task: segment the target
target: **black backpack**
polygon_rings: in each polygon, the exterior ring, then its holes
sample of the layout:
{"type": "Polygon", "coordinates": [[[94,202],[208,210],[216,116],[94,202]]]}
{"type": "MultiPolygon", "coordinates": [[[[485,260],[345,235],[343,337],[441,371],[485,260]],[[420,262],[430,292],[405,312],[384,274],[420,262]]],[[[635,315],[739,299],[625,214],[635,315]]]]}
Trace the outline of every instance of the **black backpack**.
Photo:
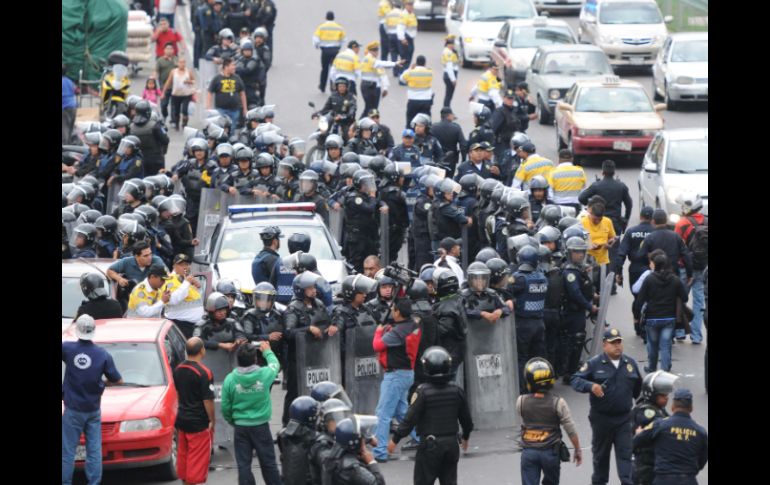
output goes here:
{"type": "Polygon", "coordinates": [[[699,224],[693,217],[688,216],[687,218],[693,226],[687,245],[692,253],[694,269],[702,269],[706,267],[708,263],[708,218],[704,216],[704,220],[703,224],[699,224]]]}

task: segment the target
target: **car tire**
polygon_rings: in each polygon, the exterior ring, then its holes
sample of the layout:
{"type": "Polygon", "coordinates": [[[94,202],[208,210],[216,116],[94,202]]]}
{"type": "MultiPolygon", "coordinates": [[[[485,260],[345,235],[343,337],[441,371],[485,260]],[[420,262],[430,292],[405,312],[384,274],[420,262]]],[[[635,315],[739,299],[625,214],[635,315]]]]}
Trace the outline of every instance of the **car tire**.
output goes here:
{"type": "Polygon", "coordinates": [[[462,68],[468,68],[472,67],[472,63],[465,60],[463,43],[462,40],[459,44],[460,48],[459,56],[462,68]]]}
{"type": "Polygon", "coordinates": [[[177,470],[176,471],[177,464],[178,442],[178,434],[176,428],[172,435],[172,446],[171,457],[169,462],[159,466],[159,471],[158,476],[160,480],[167,481],[173,481],[178,479],[177,470]]]}
{"type": "Polygon", "coordinates": [[[538,103],[539,117],[539,123],[542,125],[552,125],[554,121],[552,115],[548,111],[543,102],[541,97],[538,95],[537,99],[538,103]]]}
{"type": "Polygon", "coordinates": [[[555,124],[556,140],[556,145],[558,150],[560,150],[566,148],[566,145],[562,139],[559,130],[558,125],[555,124]]]}
{"type": "Polygon", "coordinates": [[[572,153],[573,159],[573,163],[577,165],[582,165],[584,160],[582,156],[580,156],[574,152],[574,150],[572,138],[571,133],[568,137],[568,140],[566,148],[572,153]]]}
{"type": "Polygon", "coordinates": [[[670,99],[668,92],[667,84],[664,84],[664,101],[667,106],[667,109],[671,111],[675,111],[679,108],[679,104],[676,102],[670,99]]]}

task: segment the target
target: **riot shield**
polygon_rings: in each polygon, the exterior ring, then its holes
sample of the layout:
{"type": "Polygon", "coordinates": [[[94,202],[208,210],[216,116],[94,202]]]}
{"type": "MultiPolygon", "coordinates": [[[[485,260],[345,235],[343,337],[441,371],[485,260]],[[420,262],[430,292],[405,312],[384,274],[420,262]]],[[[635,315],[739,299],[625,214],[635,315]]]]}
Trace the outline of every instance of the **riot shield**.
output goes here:
{"type": "Polygon", "coordinates": [[[467,270],[469,258],[469,252],[470,248],[469,244],[468,227],[467,225],[463,225],[461,229],[461,235],[462,245],[461,250],[462,268],[464,271],[467,270]]]}
{"type": "Polygon", "coordinates": [[[233,439],[233,428],[223,419],[221,408],[221,391],[225,378],[236,366],[236,353],[220,349],[216,350],[207,350],[201,363],[210,369],[214,376],[213,383],[215,398],[215,428],[214,445],[225,446],[229,446],[233,439]]]}
{"type": "Polygon", "coordinates": [[[515,425],[516,416],[515,403],[518,396],[518,390],[516,386],[517,363],[515,351],[515,334],[513,316],[509,316],[492,324],[484,320],[469,321],[468,332],[466,337],[465,380],[465,388],[475,429],[493,429],[508,428],[515,425]]]}
{"type": "Polygon", "coordinates": [[[337,210],[330,208],[329,215],[329,229],[337,244],[341,246],[342,244],[342,227],[343,217],[342,210],[337,210]]]}
{"type": "Polygon", "coordinates": [[[304,328],[295,335],[296,353],[296,362],[298,395],[309,395],[313,386],[319,382],[327,380],[337,383],[341,383],[342,373],[340,333],[330,337],[324,332],[322,339],[317,339],[304,328]]]}
{"type": "MultiPolygon", "coordinates": [[[[586,335],[590,335],[586,342],[581,359],[585,361],[594,356],[602,352],[602,336],[605,329],[605,321],[608,310],[611,292],[615,276],[615,272],[610,272],[601,279],[600,293],[599,312],[591,329],[592,320],[588,318],[587,322],[586,335]]],[[[601,269],[601,274],[604,275],[606,271],[607,265],[603,265],[601,269]]]]}
{"type": "Polygon", "coordinates": [[[227,206],[223,192],[216,188],[203,188],[201,192],[196,238],[200,241],[200,251],[211,251],[210,245],[212,236],[216,227],[225,215],[227,206]]]}
{"type": "Polygon", "coordinates": [[[354,405],[353,412],[363,414],[374,414],[379,398],[380,384],[383,377],[383,372],[378,362],[377,355],[372,346],[376,326],[371,325],[348,328],[345,335],[345,388],[354,405]]]}
{"type": "Polygon", "coordinates": [[[108,188],[107,195],[105,214],[112,214],[112,211],[119,207],[121,202],[119,195],[122,188],[123,182],[114,183],[108,188]]]}
{"type": "Polygon", "coordinates": [[[383,267],[390,264],[390,257],[389,253],[390,249],[389,240],[389,212],[380,212],[380,250],[382,265],[383,267]]]}

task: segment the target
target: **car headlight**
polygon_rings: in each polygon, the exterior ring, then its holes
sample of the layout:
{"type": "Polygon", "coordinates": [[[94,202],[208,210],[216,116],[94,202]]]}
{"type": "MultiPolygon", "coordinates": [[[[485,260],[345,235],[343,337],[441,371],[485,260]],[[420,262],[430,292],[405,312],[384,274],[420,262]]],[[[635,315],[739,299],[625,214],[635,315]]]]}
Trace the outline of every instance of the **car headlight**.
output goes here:
{"type": "Polygon", "coordinates": [[[655,44],[657,45],[662,43],[666,38],[666,36],[664,35],[653,36],[653,44],[655,44]]]}
{"type": "Polygon", "coordinates": [[[642,135],[645,136],[654,136],[660,131],[658,130],[642,130],[642,135]]]}
{"type": "Polygon", "coordinates": [[[560,98],[561,97],[560,93],[558,89],[553,89],[549,91],[549,98],[552,100],[556,100],[560,98]]]}
{"type": "Polygon", "coordinates": [[[132,420],[121,422],[119,430],[121,432],[128,432],[147,431],[160,429],[162,427],[161,422],[158,418],[153,417],[145,419],[137,420],[132,420]]]}
{"type": "Polygon", "coordinates": [[[591,129],[578,129],[577,132],[578,136],[599,136],[603,134],[603,130],[591,129]]]}
{"type": "Polygon", "coordinates": [[[675,83],[678,84],[683,84],[685,85],[694,83],[694,79],[692,77],[688,76],[680,76],[676,78],[675,83]]]}
{"type": "Polygon", "coordinates": [[[471,37],[464,37],[463,39],[464,43],[468,44],[473,43],[478,39],[471,37]]]}

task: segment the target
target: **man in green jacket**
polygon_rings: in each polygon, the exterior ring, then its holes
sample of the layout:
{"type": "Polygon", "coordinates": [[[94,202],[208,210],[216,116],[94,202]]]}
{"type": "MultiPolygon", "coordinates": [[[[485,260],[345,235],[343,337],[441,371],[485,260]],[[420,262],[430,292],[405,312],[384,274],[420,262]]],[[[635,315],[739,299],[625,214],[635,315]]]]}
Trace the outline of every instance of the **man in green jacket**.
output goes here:
{"type": "Polygon", "coordinates": [[[270,397],[270,387],[281,368],[278,359],[272,351],[268,342],[259,342],[259,349],[267,362],[267,367],[257,366],[257,347],[253,345],[245,345],[240,347],[237,354],[238,366],[225,378],[221,396],[221,406],[223,418],[235,428],[234,439],[236,461],[238,469],[239,483],[256,484],[251,468],[253,451],[256,451],[263,478],[267,485],[282,485],[275,455],[273,440],[269,427],[272,411],[272,405],[270,397]]]}

